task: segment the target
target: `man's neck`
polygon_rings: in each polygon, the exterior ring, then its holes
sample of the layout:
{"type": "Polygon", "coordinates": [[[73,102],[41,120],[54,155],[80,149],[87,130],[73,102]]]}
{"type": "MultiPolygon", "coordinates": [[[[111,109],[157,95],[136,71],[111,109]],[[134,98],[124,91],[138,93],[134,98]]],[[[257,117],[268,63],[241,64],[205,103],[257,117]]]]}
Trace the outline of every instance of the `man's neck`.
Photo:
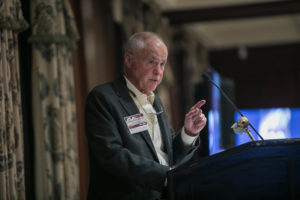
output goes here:
{"type": "Polygon", "coordinates": [[[140,95],[143,94],[147,96],[155,95],[154,94],[153,92],[150,92],[149,94],[145,92],[142,90],[138,89],[138,88],[130,78],[131,77],[126,76],[126,74],[124,74],[124,77],[126,81],[127,85],[127,86],[130,90],[134,90],[133,91],[136,95],[140,95]]]}

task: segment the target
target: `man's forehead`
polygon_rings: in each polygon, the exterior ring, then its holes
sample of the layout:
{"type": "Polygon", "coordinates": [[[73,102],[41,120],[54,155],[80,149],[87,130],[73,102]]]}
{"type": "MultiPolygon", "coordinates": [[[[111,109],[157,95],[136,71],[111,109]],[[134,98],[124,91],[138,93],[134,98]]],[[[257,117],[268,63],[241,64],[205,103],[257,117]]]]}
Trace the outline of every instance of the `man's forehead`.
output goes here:
{"type": "Polygon", "coordinates": [[[156,47],[158,46],[148,45],[144,47],[141,51],[141,52],[149,57],[150,57],[154,56],[160,58],[158,57],[166,56],[166,58],[168,54],[167,49],[162,46],[156,47]]]}
{"type": "Polygon", "coordinates": [[[150,59],[154,61],[160,62],[164,62],[168,59],[166,58],[160,58],[157,56],[153,56],[151,57],[150,55],[150,59]]]}

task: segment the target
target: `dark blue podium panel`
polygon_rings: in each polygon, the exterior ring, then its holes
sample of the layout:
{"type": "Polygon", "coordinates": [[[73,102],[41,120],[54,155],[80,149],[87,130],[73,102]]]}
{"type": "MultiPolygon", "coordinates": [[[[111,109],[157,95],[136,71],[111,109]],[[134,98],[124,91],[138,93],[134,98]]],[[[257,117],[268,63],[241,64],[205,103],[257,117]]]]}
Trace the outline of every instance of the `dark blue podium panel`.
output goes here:
{"type": "Polygon", "coordinates": [[[236,200],[246,200],[271,199],[273,200],[300,199],[300,139],[286,139],[282,140],[270,140],[250,142],[203,159],[198,160],[184,165],[168,172],[168,194],[170,200],[191,200],[195,199],[200,200],[212,199],[220,200],[224,199],[236,200]]]}

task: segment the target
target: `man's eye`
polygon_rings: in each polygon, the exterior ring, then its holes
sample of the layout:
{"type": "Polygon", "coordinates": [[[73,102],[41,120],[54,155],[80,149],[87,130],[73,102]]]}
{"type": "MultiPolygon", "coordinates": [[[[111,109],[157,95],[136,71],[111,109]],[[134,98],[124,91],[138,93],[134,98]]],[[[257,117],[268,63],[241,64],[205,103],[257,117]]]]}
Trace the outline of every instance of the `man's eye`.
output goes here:
{"type": "Polygon", "coordinates": [[[151,60],[148,62],[152,65],[157,65],[158,63],[159,62],[155,60],[151,60]]]}

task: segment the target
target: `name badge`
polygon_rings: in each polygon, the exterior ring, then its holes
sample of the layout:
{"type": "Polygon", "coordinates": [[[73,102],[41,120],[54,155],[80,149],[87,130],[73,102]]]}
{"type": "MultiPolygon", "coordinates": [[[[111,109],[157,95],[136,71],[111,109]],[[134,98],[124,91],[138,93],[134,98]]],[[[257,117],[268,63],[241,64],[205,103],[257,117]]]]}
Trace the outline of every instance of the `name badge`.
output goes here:
{"type": "Polygon", "coordinates": [[[148,130],[148,126],[143,113],[138,113],[140,114],[131,115],[133,116],[128,116],[124,117],[124,119],[131,134],[133,134],[147,130],[148,130]]]}

